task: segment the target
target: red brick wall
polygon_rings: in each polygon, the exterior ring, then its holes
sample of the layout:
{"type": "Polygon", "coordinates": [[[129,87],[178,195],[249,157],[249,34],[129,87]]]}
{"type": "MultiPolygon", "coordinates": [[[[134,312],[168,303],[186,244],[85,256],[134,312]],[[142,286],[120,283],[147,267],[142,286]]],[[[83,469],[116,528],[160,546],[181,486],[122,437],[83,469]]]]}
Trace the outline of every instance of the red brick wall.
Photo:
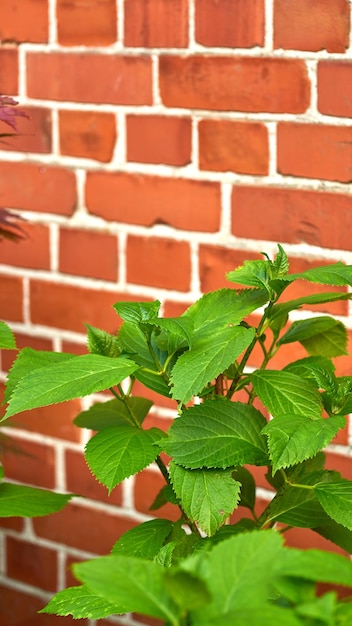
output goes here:
{"type": "MultiPolygon", "coordinates": [[[[20,118],[21,136],[0,147],[0,204],[20,211],[28,220],[28,239],[22,244],[0,243],[0,317],[12,324],[20,344],[46,349],[84,351],[84,322],[114,330],[118,322],[110,304],[122,299],[159,298],[167,315],[177,315],[203,291],[224,286],[224,272],[263,250],[273,254],[278,240],[285,246],[297,271],[315,263],[342,260],[352,264],[352,80],[351,3],[347,0],[47,0],[8,0],[0,2],[0,92],[16,96],[31,117],[31,122],[20,118]]],[[[92,479],[82,460],[83,434],[71,425],[80,405],[79,401],[17,417],[11,435],[27,456],[7,453],[5,466],[8,477],[46,487],[72,490],[85,496],[57,515],[27,523],[17,520],[3,522],[1,569],[5,577],[0,622],[7,626],[71,624],[72,619],[35,616],[47,595],[72,581],[66,565],[89,554],[107,552],[119,534],[148,515],[149,496],[160,488],[159,475],[151,469],[117,489],[109,501],[103,488],[92,479]]],[[[331,449],[331,461],[352,479],[352,466],[347,457],[348,431],[344,432],[331,449]]],[[[166,400],[154,410],[154,419],[160,425],[174,415],[166,400]]],[[[329,307],[352,329],[347,303],[329,307]]],[[[302,533],[293,540],[299,545],[318,545],[312,534],[302,533]]],[[[350,374],[351,360],[342,357],[338,370],[350,374]]],[[[2,356],[3,378],[10,362],[9,353],[2,356]]],[[[138,619],[127,618],[118,623],[136,624],[138,619]]]]}

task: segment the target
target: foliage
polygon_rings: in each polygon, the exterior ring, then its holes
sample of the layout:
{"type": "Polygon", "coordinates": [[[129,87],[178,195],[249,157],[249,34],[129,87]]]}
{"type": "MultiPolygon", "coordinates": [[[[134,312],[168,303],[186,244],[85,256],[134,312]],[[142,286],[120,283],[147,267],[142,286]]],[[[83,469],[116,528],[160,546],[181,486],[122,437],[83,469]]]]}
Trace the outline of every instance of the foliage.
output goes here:
{"type": "Polygon", "coordinates": [[[177,318],[159,318],[159,302],[117,303],[114,308],[123,321],[117,337],[88,325],[88,355],[79,356],[22,350],[10,371],[6,396],[8,403],[5,419],[21,411],[109,389],[114,398],[79,414],[76,425],[97,431],[86,447],[86,461],[94,475],[111,492],[122,480],[155,462],[166,482],[151,509],[169,502],[180,511],[177,523],[162,519],[148,521],[121,536],[109,555],[74,566],[74,573],[82,585],[58,592],[42,612],[96,619],[131,611],[161,619],[169,626],[248,626],[268,626],[278,622],[285,626],[346,626],[352,621],[352,602],[340,600],[334,590],[318,595],[317,582],[352,588],[352,562],[343,556],[329,552],[291,549],[283,542],[292,527],[310,528],[347,552],[352,553],[352,482],[325,467],[324,449],[346,423],[345,417],[352,409],[352,377],[337,375],[332,359],[346,354],[347,332],[342,323],[327,315],[314,317],[299,312],[291,324],[288,315],[304,307],[351,298],[350,293],[331,291],[288,300],[285,291],[296,279],[331,286],[352,286],[352,267],[339,263],[290,275],[288,257],[280,245],[275,259],[249,261],[226,276],[236,286],[206,294],[177,318]],[[175,401],[178,416],[166,433],[143,424],[152,402],[132,394],[135,381],[175,401]],[[308,355],[277,370],[270,365],[281,347],[297,342],[302,345],[308,355]],[[274,497],[262,512],[258,513],[254,466],[265,467],[268,486],[274,497]],[[250,518],[232,522],[232,513],[239,507],[245,507],[250,518]],[[163,452],[172,459],[165,465],[163,452]]]}

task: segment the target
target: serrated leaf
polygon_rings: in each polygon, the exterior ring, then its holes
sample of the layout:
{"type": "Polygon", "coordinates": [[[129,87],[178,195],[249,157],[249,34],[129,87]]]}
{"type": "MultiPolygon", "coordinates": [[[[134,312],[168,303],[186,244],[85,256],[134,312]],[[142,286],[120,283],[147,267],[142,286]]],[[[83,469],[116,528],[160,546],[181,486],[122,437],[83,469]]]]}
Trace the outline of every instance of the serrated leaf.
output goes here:
{"type": "Polygon", "coordinates": [[[166,331],[184,339],[187,345],[191,347],[194,327],[192,319],[184,316],[174,318],[158,318],[150,321],[150,324],[166,331]]]}
{"type": "Polygon", "coordinates": [[[280,574],[314,581],[348,586],[352,588],[352,563],[347,557],[331,552],[313,549],[307,550],[292,549],[285,550],[280,568],[280,574]]]}
{"type": "Polygon", "coordinates": [[[315,486],[314,490],[321,505],[327,514],[338,523],[352,531],[352,481],[342,480],[334,483],[320,484],[315,486]]]}
{"type": "Polygon", "coordinates": [[[65,401],[80,397],[104,390],[119,383],[139,368],[134,362],[124,358],[116,359],[93,354],[74,356],[59,363],[53,363],[45,367],[41,367],[23,376],[12,393],[4,419],[19,412],[65,401]]]}
{"type": "Polygon", "coordinates": [[[231,471],[209,470],[188,470],[171,462],[169,470],[173,488],[182,506],[190,521],[195,522],[204,533],[209,536],[213,535],[237,506],[240,495],[240,483],[232,478],[231,471]]]}
{"type": "Polygon", "coordinates": [[[244,467],[237,467],[232,473],[232,477],[241,484],[240,500],[239,505],[253,510],[254,508],[256,496],[256,485],[253,477],[251,473],[244,467]]]}
{"type": "Polygon", "coordinates": [[[340,524],[339,524],[326,514],[326,519],[323,523],[318,526],[314,527],[313,530],[325,538],[329,540],[340,547],[348,553],[352,555],[352,532],[340,524]]]}
{"type": "Polygon", "coordinates": [[[326,419],[311,419],[302,415],[290,415],[279,415],[265,425],[262,432],[268,437],[268,445],[270,458],[273,466],[273,474],[279,469],[291,466],[313,457],[321,450],[330,443],[339,430],[345,426],[345,419],[340,416],[336,416],[326,419]]]}
{"type": "Polygon", "coordinates": [[[164,568],[150,561],[133,557],[111,555],[104,557],[99,557],[94,560],[74,565],[75,575],[95,593],[113,603],[121,606],[121,612],[137,612],[164,620],[173,624],[178,624],[179,610],[166,591],[164,585],[164,568]]]}
{"type": "Polygon", "coordinates": [[[310,355],[315,355],[323,357],[334,357],[347,354],[346,348],[347,344],[347,332],[345,326],[340,322],[329,316],[322,316],[317,318],[295,321],[279,341],[278,344],[286,344],[297,341],[301,343],[310,355]]]}
{"type": "Polygon", "coordinates": [[[352,286],[352,267],[339,262],[336,263],[309,269],[301,273],[287,274],[284,279],[292,281],[299,279],[303,279],[313,283],[324,284],[334,286],[345,286],[347,285],[352,286]]]}
{"type": "Polygon", "coordinates": [[[160,302],[156,300],[153,302],[118,302],[113,305],[113,307],[121,318],[125,321],[131,322],[135,324],[146,322],[158,316],[160,306],[160,302]]]}
{"type": "Polygon", "coordinates": [[[93,593],[86,585],[67,588],[55,594],[55,595],[44,608],[39,611],[39,613],[54,614],[61,616],[66,616],[71,615],[75,619],[102,619],[110,616],[114,614],[122,613],[119,606],[113,603],[107,601],[99,595],[93,593]]]}
{"type": "Polygon", "coordinates": [[[300,377],[285,371],[268,370],[262,371],[259,370],[251,375],[251,378],[255,392],[273,416],[289,414],[317,418],[321,416],[322,410],[322,402],[321,397],[318,391],[309,381],[301,379],[300,377]]]}
{"type": "Polygon", "coordinates": [[[179,504],[178,500],[171,486],[172,485],[167,484],[161,489],[155,498],[152,504],[149,508],[150,511],[156,510],[168,503],[172,504],[177,505],[179,504]]]}
{"type": "Polygon", "coordinates": [[[126,478],[140,471],[152,463],[158,455],[158,448],[153,444],[166,434],[156,428],[144,430],[131,426],[120,425],[115,427],[108,427],[94,435],[87,444],[85,450],[85,458],[90,469],[97,479],[107,487],[109,492],[126,478]]]}
{"type": "Polygon", "coordinates": [[[268,319],[271,321],[289,313],[294,310],[300,309],[303,305],[314,305],[337,301],[348,300],[352,298],[352,293],[343,293],[329,292],[327,293],[313,294],[305,296],[286,302],[274,305],[269,314],[268,319]]]}
{"type": "Polygon", "coordinates": [[[97,354],[104,356],[111,357],[115,357],[119,356],[120,352],[117,336],[109,333],[105,331],[86,324],[87,332],[88,330],[87,339],[87,346],[90,353],[97,354]]]}
{"type": "Polygon", "coordinates": [[[95,404],[87,410],[82,412],[74,419],[74,423],[80,427],[98,431],[102,430],[107,427],[111,426],[142,423],[154,402],[145,398],[132,396],[124,399],[116,398],[109,401],[95,404]]]}
{"type": "Polygon", "coordinates": [[[248,346],[254,338],[255,330],[236,326],[226,328],[210,336],[194,342],[192,348],[179,357],[172,371],[170,379],[172,386],[172,397],[180,402],[185,404],[202,390],[206,384],[210,382],[226,369],[248,346]]]}
{"type": "Polygon", "coordinates": [[[264,465],[268,463],[266,441],[261,431],[266,422],[261,413],[252,407],[238,402],[219,401],[209,400],[200,405],[191,407],[174,421],[168,432],[169,437],[162,442],[163,449],[174,458],[175,463],[191,469],[200,469],[204,467],[224,469],[238,465],[251,464],[264,465]]]}
{"type": "Polygon", "coordinates": [[[278,244],[279,251],[276,256],[273,263],[274,271],[275,278],[279,278],[286,275],[289,269],[289,262],[288,257],[286,253],[280,244],[278,244]]]}
{"type": "Polygon", "coordinates": [[[16,349],[16,341],[13,333],[9,326],[4,322],[0,320],[0,349],[16,349]]]}
{"type": "Polygon", "coordinates": [[[0,517],[12,517],[16,516],[25,517],[37,517],[47,515],[61,510],[68,502],[71,498],[73,494],[60,494],[47,490],[21,485],[9,483],[0,483],[0,517]]]}
{"type": "Polygon", "coordinates": [[[115,543],[112,549],[112,553],[116,555],[134,556],[145,559],[151,560],[156,556],[163,545],[165,540],[171,532],[175,523],[165,519],[155,519],[143,523],[131,529],[122,535],[120,539],[115,543]]]}
{"type": "Polygon", "coordinates": [[[265,289],[269,291],[269,282],[272,277],[271,265],[270,262],[263,260],[252,260],[250,261],[245,261],[243,265],[227,273],[226,277],[228,281],[244,285],[250,287],[265,289]]]}
{"type": "Polygon", "coordinates": [[[75,355],[67,353],[62,353],[46,351],[38,351],[31,348],[25,348],[20,351],[9,372],[6,385],[4,401],[8,402],[15,388],[18,384],[27,374],[43,367],[47,367],[54,364],[58,364],[69,359],[74,358],[75,355]]]}
{"type": "Polygon", "coordinates": [[[134,373],[135,378],[140,382],[146,387],[150,389],[156,393],[165,397],[171,398],[170,390],[167,384],[159,372],[147,369],[141,368],[134,373]]]}
{"type": "Polygon", "coordinates": [[[324,372],[325,377],[329,377],[332,381],[334,378],[335,366],[331,360],[325,357],[317,356],[309,356],[311,357],[306,357],[293,362],[284,367],[284,371],[292,373],[299,377],[304,378],[317,383],[318,387],[321,387],[317,380],[321,372],[324,372]]]}

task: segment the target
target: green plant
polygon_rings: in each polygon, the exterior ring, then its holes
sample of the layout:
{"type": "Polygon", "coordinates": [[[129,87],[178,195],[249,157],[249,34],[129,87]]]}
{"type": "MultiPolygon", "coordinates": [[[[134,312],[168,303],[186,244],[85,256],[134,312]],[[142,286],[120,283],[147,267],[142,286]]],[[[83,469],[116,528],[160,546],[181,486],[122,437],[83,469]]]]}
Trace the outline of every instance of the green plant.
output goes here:
{"type": "Polygon", "coordinates": [[[76,425],[97,431],[85,448],[86,461],[96,478],[111,492],[119,482],[156,462],[166,482],[151,509],[170,501],[179,511],[178,522],[161,519],[147,521],[120,537],[109,555],[73,566],[81,586],[60,591],[42,611],[81,618],[99,618],[132,611],[159,618],[171,626],[268,626],[279,622],[284,626],[340,626],[352,623],[352,601],[340,600],[334,589],[319,595],[317,582],[352,587],[352,563],[342,555],[316,550],[303,551],[285,546],[285,533],[295,527],[310,528],[351,554],[352,550],[352,482],[325,468],[324,448],[346,424],[345,416],[352,410],[352,377],[336,375],[332,358],[346,354],[347,334],[343,324],[329,315],[310,316],[288,323],[289,314],[305,305],[312,306],[351,298],[352,294],[335,291],[309,295],[292,300],[281,297],[294,280],[335,286],[352,286],[352,267],[338,263],[290,275],[288,257],[280,245],[275,259],[249,261],[226,276],[237,288],[222,289],[204,295],[179,318],[159,318],[159,302],[118,302],[114,307],[123,322],[117,336],[87,325],[89,354],[78,356],[66,353],[39,352],[28,348],[21,351],[9,374],[6,392],[7,407],[6,418],[18,412],[109,389],[114,397],[105,403],[98,403],[76,417],[76,425]],[[166,434],[157,428],[144,429],[143,422],[152,405],[148,399],[132,395],[135,380],[157,393],[173,399],[179,413],[166,434]],[[256,511],[256,488],[251,466],[267,467],[266,478],[275,495],[260,516],[256,511]],[[269,367],[280,347],[299,341],[308,355],[278,371],[269,367]],[[231,514],[238,507],[245,507],[251,516],[230,524],[231,514]],[[254,350],[260,349],[261,362],[256,370],[247,367],[254,350]],[[166,466],[161,453],[166,453],[172,459],[166,466]],[[258,317],[249,316],[259,308],[258,317]]]}

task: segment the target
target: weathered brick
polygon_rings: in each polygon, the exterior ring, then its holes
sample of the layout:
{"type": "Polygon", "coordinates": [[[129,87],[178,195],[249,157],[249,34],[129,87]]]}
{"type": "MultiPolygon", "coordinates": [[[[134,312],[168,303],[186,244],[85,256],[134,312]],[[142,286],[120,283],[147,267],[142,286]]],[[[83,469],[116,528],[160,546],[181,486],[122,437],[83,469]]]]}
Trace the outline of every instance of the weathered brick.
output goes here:
{"type": "Polygon", "coordinates": [[[275,48],[316,51],[325,49],[329,52],[344,52],[349,44],[350,12],[350,6],[348,0],[329,0],[325,2],[318,0],[274,0],[274,44],[275,48]]]}
{"type": "Polygon", "coordinates": [[[128,282],[167,289],[173,289],[181,291],[187,291],[190,287],[190,250],[189,243],[176,241],[172,239],[147,237],[140,237],[130,235],[127,241],[127,278],[128,282]]]}
{"type": "Polygon", "coordinates": [[[49,18],[48,11],[48,0],[13,0],[1,2],[0,39],[3,43],[7,41],[20,43],[24,42],[37,43],[46,43],[48,40],[48,22],[49,18]]]}
{"type": "Polygon", "coordinates": [[[4,239],[1,243],[0,248],[0,262],[8,265],[22,267],[37,269],[50,269],[50,254],[49,231],[47,226],[40,224],[35,224],[27,222],[19,222],[20,226],[25,232],[25,238],[15,243],[13,241],[4,239]]]}
{"type": "Polygon", "coordinates": [[[151,470],[146,470],[136,475],[135,479],[134,492],[134,502],[137,510],[143,513],[176,521],[180,516],[180,511],[178,507],[172,504],[167,504],[154,511],[150,511],[150,507],[158,493],[165,485],[165,481],[161,474],[151,470]]]}
{"type": "Polygon", "coordinates": [[[288,123],[283,122],[278,124],[277,134],[278,170],[281,174],[343,182],[352,182],[352,127],[288,123]]]}
{"type": "Polygon", "coordinates": [[[317,74],[318,78],[318,109],[321,113],[335,116],[352,117],[352,62],[344,61],[329,60],[319,62],[317,74]]]}
{"type": "Polygon", "coordinates": [[[16,437],[12,442],[11,448],[5,448],[3,455],[3,463],[6,477],[18,481],[45,488],[51,489],[55,487],[55,456],[53,447],[46,444],[41,444],[16,437]]]}
{"type": "Polygon", "coordinates": [[[256,46],[263,46],[264,40],[264,23],[265,11],[264,0],[223,0],[220,2],[217,0],[196,0],[195,7],[195,19],[196,28],[195,37],[197,42],[205,46],[212,47],[219,47],[248,48],[256,46]]]}
{"type": "Polygon", "coordinates": [[[21,278],[3,275],[0,275],[0,303],[1,317],[3,320],[16,321],[23,321],[23,282],[21,278]]]}
{"type": "Polygon", "coordinates": [[[284,59],[263,57],[259,58],[237,58],[201,55],[182,57],[164,55],[160,59],[160,89],[162,101],[166,106],[231,111],[286,113],[303,113],[309,105],[310,95],[310,82],[307,75],[307,70],[304,62],[296,59],[284,59]]]}
{"type": "Polygon", "coordinates": [[[188,117],[178,117],[154,115],[127,115],[126,120],[127,140],[127,160],[132,161],[150,163],[161,163],[178,166],[185,165],[189,163],[191,159],[191,119],[188,117]]]}
{"type": "Polygon", "coordinates": [[[59,238],[59,271],[67,274],[71,274],[112,281],[116,281],[118,276],[118,249],[116,236],[98,231],[92,231],[80,229],[61,228],[59,238]]]}
{"type": "Polygon", "coordinates": [[[124,46],[155,48],[166,47],[180,48],[188,45],[188,0],[172,0],[172,2],[166,2],[163,0],[125,0],[124,7],[125,15],[124,46]]]}
{"type": "Polygon", "coordinates": [[[26,430],[30,432],[34,432],[60,439],[78,442],[81,440],[81,431],[73,423],[73,419],[77,416],[80,411],[80,400],[72,400],[72,401],[47,407],[43,407],[22,413],[20,413],[14,417],[9,419],[9,424],[26,430]]]}
{"type": "Polygon", "coordinates": [[[140,105],[152,103],[152,82],[151,59],[145,56],[132,56],[106,55],[94,53],[49,53],[32,52],[27,54],[27,77],[28,95],[33,98],[75,102],[122,104],[140,105]],[[41,80],[44,75],[46,80],[41,80]]]}
{"type": "Polygon", "coordinates": [[[72,215],[76,205],[76,180],[73,172],[60,167],[17,162],[0,162],[1,204],[13,208],[38,212],[53,213],[63,215],[72,215]]]}
{"type": "Polygon", "coordinates": [[[252,122],[236,122],[224,120],[202,120],[199,124],[199,165],[201,170],[230,171],[240,173],[258,175],[267,175],[269,167],[269,152],[267,127],[263,124],[252,122]]]}
{"type": "Polygon", "coordinates": [[[88,4],[86,0],[57,0],[57,6],[56,10],[57,16],[58,42],[64,46],[74,46],[78,45],[91,46],[107,46],[115,42],[117,34],[117,9],[115,0],[89,0],[88,4]]]}
{"type": "Polygon", "coordinates": [[[15,95],[18,91],[18,52],[17,47],[5,46],[0,49],[0,93],[10,95],[15,95]]]}
{"type": "Polygon", "coordinates": [[[219,228],[221,207],[220,188],[218,183],[173,178],[169,178],[140,174],[100,172],[89,172],[87,176],[86,191],[86,202],[89,212],[105,219],[120,222],[151,226],[155,224],[166,224],[175,228],[191,230],[215,232],[219,228]]]}
{"type": "Polygon", "coordinates": [[[30,119],[18,116],[16,119],[16,124],[18,129],[18,133],[2,142],[1,149],[9,151],[15,151],[31,153],[41,153],[43,154],[51,152],[52,144],[51,113],[49,109],[38,107],[26,107],[19,105],[20,110],[28,115],[30,119]]]}
{"type": "Polygon", "coordinates": [[[6,544],[7,575],[11,578],[48,591],[55,592],[57,587],[57,555],[56,551],[13,537],[7,537],[6,544]]]}
{"type": "Polygon", "coordinates": [[[112,158],[116,140],[116,122],[114,114],[110,113],[105,113],[82,111],[75,111],[63,110],[59,112],[59,122],[60,150],[61,154],[84,158],[88,158],[104,162],[109,162],[112,158]]]}
{"type": "Polygon", "coordinates": [[[305,243],[315,246],[346,250],[352,250],[352,243],[350,235],[352,227],[352,196],[324,191],[317,191],[272,187],[245,186],[237,185],[232,188],[232,233],[237,237],[293,243],[305,243]]]}

